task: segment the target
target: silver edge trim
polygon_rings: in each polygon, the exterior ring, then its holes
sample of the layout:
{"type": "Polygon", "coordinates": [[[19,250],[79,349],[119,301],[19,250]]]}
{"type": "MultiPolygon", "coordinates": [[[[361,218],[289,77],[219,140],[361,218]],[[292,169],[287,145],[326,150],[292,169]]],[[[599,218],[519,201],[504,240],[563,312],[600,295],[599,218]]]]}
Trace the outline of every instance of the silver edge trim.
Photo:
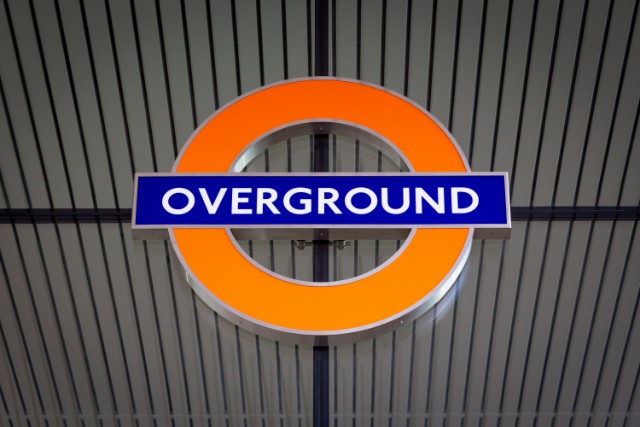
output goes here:
{"type": "Polygon", "coordinates": [[[511,215],[510,192],[508,174],[507,172],[501,172],[504,176],[504,180],[505,184],[504,186],[505,190],[505,202],[506,212],[507,224],[507,228],[512,229],[511,216],[511,215]]]}
{"type": "Polygon", "coordinates": [[[133,198],[132,209],[131,226],[134,231],[138,226],[136,222],[137,214],[136,216],[137,210],[137,204],[138,184],[138,180],[139,176],[144,175],[152,175],[154,174],[135,173],[134,176],[134,187],[133,198]]]}
{"type": "MultiPolygon", "coordinates": [[[[266,337],[284,342],[311,345],[320,343],[332,345],[347,343],[368,339],[396,328],[419,317],[430,309],[447,294],[455,283],[465,265],[470,253],[474,229],[469,229],[463,248],[456,262],[438,285],[421,299],[404,310],[389,317],[370,324],[343,330],[302,330],[292,329],[270,324],[250,317],[232,308],[220,300],[198,281],[188,269],[187,274],[187,280],[199,297],[213,309],[231,321],[248,330],[266,337]]],[[[178,258],[184,263],[181,255],[177,249],[173,233],[171,231],[171,239],[178,258]]]]}

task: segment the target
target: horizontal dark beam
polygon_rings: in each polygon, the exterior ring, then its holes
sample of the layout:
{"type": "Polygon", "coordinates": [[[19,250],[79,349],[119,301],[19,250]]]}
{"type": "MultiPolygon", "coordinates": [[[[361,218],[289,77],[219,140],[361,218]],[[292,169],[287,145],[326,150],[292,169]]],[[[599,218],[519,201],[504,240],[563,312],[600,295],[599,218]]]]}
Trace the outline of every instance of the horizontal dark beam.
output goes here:
{"type": "MultiPolygon", "coordinates": [[[[107,209],[0,209],[0,223],[61,223],[130,222],[132,213],[131,209],[107,209]]],[[[511,207],[512,221],[589,220],[640,220],[640,206],[622,206],[620,207],[511,207]]]]}
{"type": "Polygon", "coordinates": [[[0,223],[74,223],[117,222],[131,222],[132,209],[74,209],[61,209],[0,209],[0,223]]]}
{"type": "Polygon", "coordinates": [[[559,220],[636,220],[640,219],[640,206],[622,206],[618,207],[511,207],[512,221],[524,221],[531,220],[536,221],[559,220]]]}

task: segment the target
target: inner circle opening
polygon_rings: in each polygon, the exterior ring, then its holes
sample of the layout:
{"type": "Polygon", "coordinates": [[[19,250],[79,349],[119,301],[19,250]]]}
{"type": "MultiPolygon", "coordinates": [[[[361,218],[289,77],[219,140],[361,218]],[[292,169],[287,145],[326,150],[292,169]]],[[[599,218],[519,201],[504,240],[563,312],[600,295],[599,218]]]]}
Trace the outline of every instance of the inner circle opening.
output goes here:
{"type": "MultiPolygon", "coordinates": [[[[312,285],[335,285],[368,274],[389,262],[407,244],[412,230],[408,228],[388,229],[328,229],[326,237],[329,245],[328,270],[328,281],[314,281],[313,246],[319,243],[314,238],[314,229],[231,229],[229,234],[238,247],[251,262],[270,273],[301,283],[312,285]]],[[[382,138],[356,126],[333,122],[318,121],[298,124],[277,130],[249,145],[238,157],[229,171],[240,173],[312,173],[314,162],[314,140],[318,134],[328,143],[329,159],[328,172],[376,173],[381,172],[407,172],[412,169],[410,164],[396,148],[382,138]]]]}

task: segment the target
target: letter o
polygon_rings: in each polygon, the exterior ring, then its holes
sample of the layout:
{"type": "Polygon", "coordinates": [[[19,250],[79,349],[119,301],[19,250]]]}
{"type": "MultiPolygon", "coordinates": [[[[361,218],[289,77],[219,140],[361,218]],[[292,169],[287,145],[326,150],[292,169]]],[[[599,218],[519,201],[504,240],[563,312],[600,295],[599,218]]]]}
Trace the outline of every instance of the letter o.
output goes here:
{"type": "Polygon", "coordinates": [[[346,195],[345,200],[345,204],[348,210],[356,214],[367,214],[373,211],[377,206],[378,200],[376,194],[371,190],[367,188],[362,187],[358,187],[349,191],[346,195]],[[364,208],[358,208],[353,205],[352,200],[354,196],[359,193],[363,193],[370,197],[370,203],[368,207],[364,208]]]}
{"type": "Polygon", "coordinates": [[[195,198],[192,192],[184,188],[175,188],[170,190],[165,193],[162,199],[162,205],[165,210],[169,213],[175,215],[182,215],[190,211],[193,207],[195,203],[195,198]],[[182,208],[173,208],[169,203],[169,199],[176,194],[181,194],[186,196],[188,200],[186,205],[182,208]]]}

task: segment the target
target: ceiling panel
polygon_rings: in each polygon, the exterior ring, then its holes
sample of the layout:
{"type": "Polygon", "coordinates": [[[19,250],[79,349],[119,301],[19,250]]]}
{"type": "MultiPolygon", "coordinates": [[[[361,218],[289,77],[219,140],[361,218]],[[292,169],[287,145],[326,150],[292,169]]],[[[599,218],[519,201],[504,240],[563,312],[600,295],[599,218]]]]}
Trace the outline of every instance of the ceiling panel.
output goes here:
{"type": "MultiPolygon", "coordinates": [[[[246,418],[278,424],[281,416],[286,425],[310,423],[312,362],[311,348],[270,341],[236,327],[206,308],[181,278],[179,265],[165,242],[132,242],[127,225],[114,224],[2,225],[2,367],[0,385],[6,404],[3,417],[16,421],[29,414],[39,420],[50,417],[54,426],[61,419],[96,421],[148,424],[152,417],[162,423],[191,416],[198,424],[210,418],[214,426],[223,419],[236,426],[246,418]]],[[[472,420],[522,417],[522,422],[576,416],[575,423],[589,416],[638,417],[637,388],[640,354],[638,308],[640,269],[634,261],[640,254],[640,239],[635,221],[516,222],[511,241],[476,241],[468,264],[454,291],[431,312],[391,333],[367,341],[330,348],[331,408],[338,425],[363,424],[386,425],[389,419],[421,425],[426,418],[457,420],[464,416],[472,420]]]]}
{"type": "MultiPolygon", "coordinates": [[[[623,207],[636,215],[632,221],[515,221],[510,241],[475,241],[469,262],[454,291],[426,315],[392,332],[364,342],[330,347],[331,424],[337,426],[631,426],[640,424],[640,318],[640,242],[637,217],[640,195],[640,145],[637,130],[640,103],[638,1],[538,0],[439,1],[435,0],[335,0],[331,2],[330,69],[333,76],[366,80],[406,95],[429,110],[454,134],[475,170],[509,171],[514,207],[623,207]]],[[[0,424],[12,426],[219,426],[311,426],[313,349],[257,337],[218,316],[192,293],[167,241],[133,242],[128,222],[13,222],[5,210],[0,225],[0,424]]],[[[0,12],[0,209],[130,209],[134,172],[168,171],[190,133],[219,107],[256,87],[289,78],[307,77],[312,73],[313,2],[288,0],[1,1],[0,12]]],[[[298,278],[311,275],[311,248],[298,249],[295,242],[255,241],[244,244],[261,263],[298,278]]],[[[331,252],[334,277],[361,272],[395,249],[392,242],[361,241],[331,252]]],[[[310,138],[300,137],[281,144],[251,166],[258,170],[307,171],[311,166],[310,138]]],[[[335,170],[379,170],[379,156],[340,137],[331,140],[335,170]]]]}
{"type": "MultiPolygon", "coordinates": [[[[3,108],[3,155],[19,162],[19,168],[9,159],[4,179],[13,182],[11,208],[27,207],[26,187],[34,207],[130,207],[132,171],[169,170],[176,154],[193,129],[221,105],[261,85],[310,74],[310,7],[302,2],[271,1],[149,2],[6,2],[1,9],[4,60],[1,69],[3,108]]],[[[476,170],[503,170],[510,171],[514,206],[635,205],[640,194],[633,161],[640,155],[635,144],[640,86],[634,77],[640,64],[637,35],[636,2],[511,2],[500,0],[479,2],[347,1],[336,3],[332,23],[332,69],[335,76],[363,79],[405,94],[426,107],[453,132],[476,170]]]]}
{"type": "Polygon", "coordinates": [[[625,167],[626,159],[635,158],[635,127],[640,91],[634,70],[640,63],[637,35],[637,4],[631,1],[619,2],[546,1],[514,2],[497,0],[481,2],[388,2],[354,0],[337,3],[335,21],[336,49],[334,75],[361,79],[385,86],[405,94],[430,110],[455,136],[476,170],[508,170],[511,174],[513,204],[517,206],[543,205],[580,206],[636,204],[640,195],[636,180],[627,179],[633,168],[625,167]],[[624,201],[617,197],[621,190],[627,196],[624,201]]]}

